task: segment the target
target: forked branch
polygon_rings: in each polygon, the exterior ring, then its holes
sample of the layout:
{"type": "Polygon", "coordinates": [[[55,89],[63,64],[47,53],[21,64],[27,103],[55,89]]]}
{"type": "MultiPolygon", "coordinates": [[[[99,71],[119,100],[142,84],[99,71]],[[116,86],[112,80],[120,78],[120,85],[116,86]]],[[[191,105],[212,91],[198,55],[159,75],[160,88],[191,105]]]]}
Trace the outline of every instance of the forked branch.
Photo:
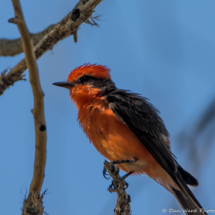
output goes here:
{"type": "MultiPolygon", "coordinates": [[[[2,38],[4,39],[0,39],[0,56],[14,56],[23,52],[23,50],[21,38],[13,39],[8,39],[2,38]]],[[[31,34],[31,37],[33,41],[33,46],[36,46],[43,38],[46,35],[53,29],[55,25],[51,25],[44,30],[40,32],[35,34],[31,34]]]]}
{"type": "MultiPolygon", "coordinates": [[[[92,21],[88,22],[89,19],[91,18],[95,8],[102,0],[80,0],[73,10],[64,18],[58,23],[57,23],[51,31],[45,36],[43,38],[34,48],[34,51],[36,59],[40,58],[45,52],[53,48],[54,45],[61,40],[71,35],[74,35],[74,40],[77,41],[77,32],[81,24],[84,22],[92,24],[92,21]]],[[[3,94],[4,90],[6,89],[21,79],[22,74],[27,68],[26,60],[22,59],[19,63],[6,74],[4,74],[0,75],[0,95],[3,94]]]]}

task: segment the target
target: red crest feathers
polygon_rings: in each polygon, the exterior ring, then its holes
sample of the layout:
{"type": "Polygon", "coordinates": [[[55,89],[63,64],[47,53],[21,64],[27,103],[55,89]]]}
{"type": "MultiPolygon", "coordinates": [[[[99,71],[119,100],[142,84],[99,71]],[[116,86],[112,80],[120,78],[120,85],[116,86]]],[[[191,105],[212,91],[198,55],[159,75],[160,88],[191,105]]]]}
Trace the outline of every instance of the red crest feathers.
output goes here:
{"type": "Polygon", "coordinates": [[[85,64],[79,67],[74,69],[70,74],[68,78],[68,81],[73,82],[79,78],[80,77],[84,75],[89,75],[94,77],[99,78],[109,79],[110,77],[110,69],[108,67],[100,65],[95,64],[91,64],[87,63],[89,64],[85,64]]]}

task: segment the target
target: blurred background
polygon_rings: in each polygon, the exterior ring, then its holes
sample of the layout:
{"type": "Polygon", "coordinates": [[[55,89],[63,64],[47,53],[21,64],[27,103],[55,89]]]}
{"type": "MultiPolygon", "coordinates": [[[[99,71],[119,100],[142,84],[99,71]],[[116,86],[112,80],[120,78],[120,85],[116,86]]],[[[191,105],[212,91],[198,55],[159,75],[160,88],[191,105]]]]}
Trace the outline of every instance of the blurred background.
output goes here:
{"type": "MultiPolygon", "coordinates": [[[[214,157],[215,149],[215,49],[215,1],[211,0],[204,1],[196,0],[146,0],[140,1],[116,0],[106,0],[101,2],[95,11],[94,15],[100,15],[99,27],[82,24],[78,32],[78,43],[74,43],[73,36],[61,41],[37,61],[43,90],[45,94],[45,113],[48,139],[47,146],[47,161],[45,178],[42,191],[48,189],[44,199],[45,212],[50,215],[69,214],[108,215],[113,213],[116,201],[116,194],[110,194],[107,189],[112,180],[105,180],[102,174],[104,158],[98,153],[82,131],[77,122],[77,110],[70,100],[68,91],[51,85],[53,82],[66,81],[70,71],[76,67],[88,62],[106,65],[111,69],[111,75],[118,88],[128,89],[141,94],[150,99],[151,103],[159,110],[171,136],[172,151],[176,156],[179,163],[199,180],[199,187],[192,189],[198,200],[206,210],[215,208],[215,173],[214,169],[215,161],[214,157]]],[[[1,211],[3,215],[20,214],[23,200],[31,181],[33,173],[35,139],[33,117],[31,113],[33,106],[33,99],[27,70],[25,73],[27,81],[20,81],[5,91],[0,100],[0,157],[1,211]]],[[[133,215],[154,214],[162,214],[162,208],[181,209],[174,197],[163,188],[145,175],[128,177],[129,188],[126,190],[131,197],[131,209],[133,215]]],[[[73,9],[78,0],[51,0],[27,1],[21,0],[21,4],[28,27],[31,33],[36,33],[59,21],[73,9]]],[[[11,1],[2,0],[0,10],[0,38],[14,39],[20,37],[17,26],[6,22],[15,15],[11,1]]],[[[0,57],[0,72],[8,68],[13,68],[25,55],[20,54],[14,57],[0,57]]]]}

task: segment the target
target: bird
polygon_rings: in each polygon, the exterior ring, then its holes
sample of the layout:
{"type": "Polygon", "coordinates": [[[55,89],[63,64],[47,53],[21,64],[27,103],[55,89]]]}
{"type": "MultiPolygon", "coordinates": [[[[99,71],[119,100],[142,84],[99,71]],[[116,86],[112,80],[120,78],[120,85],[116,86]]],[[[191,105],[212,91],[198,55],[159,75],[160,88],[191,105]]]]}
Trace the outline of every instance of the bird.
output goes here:
{"type": "Polygon", "coordinates": [[[78,122],[90,141],[101,155],[118,166],[122,170],[128,174],[125,176],[133,175],[146,174],[175,196],[182,207],[186,214],[205,215],[206,213],[192,192],[187,185],[192,186],[198,186],[198,180],[180,166],[171,150],[170,146],[169,133],[164,123],[159,114],[159,111],[151,104],[147,98],[143,97],[139,94],[126,90],[118,89],[112,80],[110,74],[110,69],[106,66],[95,64],[91,64],[87,63],[74,69],[69,75],[67,81],[53,83],[53,85],[69,89],[71,99],[78,109],[78,122]]]}

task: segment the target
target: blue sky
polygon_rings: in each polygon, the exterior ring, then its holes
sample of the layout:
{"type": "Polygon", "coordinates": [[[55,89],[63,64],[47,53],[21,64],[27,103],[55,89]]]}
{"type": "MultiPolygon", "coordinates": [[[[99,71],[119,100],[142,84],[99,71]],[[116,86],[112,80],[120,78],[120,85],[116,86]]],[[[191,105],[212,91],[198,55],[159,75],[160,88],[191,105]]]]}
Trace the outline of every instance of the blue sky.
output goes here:
{"type": "MultiPolygon", "coordinates": [[[[180,142],[178,138],[181,132],[192,130],[202,113],[214,98],[215,86],[215,15],[214,11],[215,1],[211,0],[204,1],[196,0],[137,0],[132,1],[124,0],[101,1],[95,11],[95,15],[101,15],[98,28],[83,24],[78,31],[78,43],[74,43],[72,36],[60,42],[37,61],[43,90],[45,94],[45,113],[48,139],[47,144],[47,160],[45,178],[42,190],[49,189],[44,199],[45,210],[49,215],[70,214],[87,214],[91,215],[104,214],[113,214],[117,195],[108,193],[107,188],[111,182],[104,179],[102,175],[104,158],[94,149],[77,123],[77,108],[71,103],[68,90],[55,87],[51,83],[66,80],[71,70],[85,63],[96,63],[108,66],[111,70],[112,78],[118,88],[128,89],[141,94],[150,99],[151,103],[159,110],[171,137],[172,150],[181,165],[198,178],[200,184],[198,188],[192,189],[197,198],[206,209],[215,209],[214,166],[215,162],[214,157],[215,147],[212,143],[204,158],[204,147],[195,146],[199,151],[198,155],[201,162],[196,165],[196,161],[192,159],[192,152],[188,151],[189,146],[180,142]]],[[[3,94],[0,99],[0,134],[1,140],[0,161],[1,173],[0,178],[2,194],[0,198],[2,214],[19,214],[25,192],[29,187],[32,178],[34,158],[34,126],[31,111],[33,107],[33,99],[27,70],[25,73],[27,81],[18,82],[3,94]]],[[[129,184],[128,192],[131,196],[131,204],[132,214],[138,215],[147,214],[162,214],[162,208],[180,208],[173,196],[162,187],[146,176],[130,176],[127,180],[129,184]]],[[[43,30],[49,25],[58,22],[72,10],[77,2],[65,0],[59,1],[20,1],[29,30],[33,33],[43,30]]],[[[11,1],[3,0],[0,9],[0,38],[19,38],[19,33],[16,26],[7,22],[14,14],[11,1]]],[[[21,54],[15,57],[0,57],[0,71],[13,67],[25,56],[21,54]]],[[[200,146],[206,144],[203,137],[200,146]]]]}

